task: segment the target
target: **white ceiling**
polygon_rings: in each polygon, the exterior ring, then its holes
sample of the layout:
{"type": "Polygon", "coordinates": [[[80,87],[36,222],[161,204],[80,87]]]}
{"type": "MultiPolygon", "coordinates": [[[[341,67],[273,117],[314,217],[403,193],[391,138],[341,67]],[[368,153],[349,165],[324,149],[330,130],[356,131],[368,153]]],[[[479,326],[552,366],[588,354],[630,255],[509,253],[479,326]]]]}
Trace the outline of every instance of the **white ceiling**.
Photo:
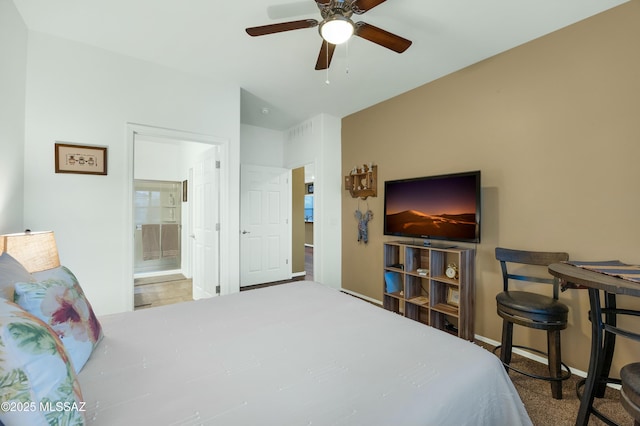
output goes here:
{"type": "Polygon", "coordinates": [[[282,130],[320,113],[343,117],[494,55],[620,4],[628,0],[389,0],[360,16],[354,15],[354,21],[362,20],[413,41],[412,46],[402,55],[357,37],[336,49],[329,72],[313,70],[322,43],[316,27],[253,38],[244,33],[246,27],[310,18],[320,20],[312,0],[46,0],[13,0],[29,29],[77,41],[200,75],[234,83],[242,88],[242,123],[282,130]],[[277,19],[269,17],[299,9],[299,14],[277,19]]]}

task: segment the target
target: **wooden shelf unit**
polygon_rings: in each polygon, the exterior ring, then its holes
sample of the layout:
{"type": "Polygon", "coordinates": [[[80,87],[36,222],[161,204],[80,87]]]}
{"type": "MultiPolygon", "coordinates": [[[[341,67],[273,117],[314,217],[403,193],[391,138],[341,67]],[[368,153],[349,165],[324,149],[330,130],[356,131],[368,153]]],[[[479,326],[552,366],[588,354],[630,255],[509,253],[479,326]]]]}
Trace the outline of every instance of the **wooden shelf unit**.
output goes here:
{"type": "Polygon", "coordinates": [[[358,198],[365,199],[370,196],[375,197],[377,196],[377,165],[368,166],[363,165],[361,169],[356,169],[356,172],[352,172],[344,178],[345,180],[345,190],[348,190],[353,198],[358,198]]]}
{"type": "Polygon", "coordinates": [[[467,340],[474,341],[475,291],[475,249],[453,247],[449,248],[440,248],[432,246],[425,246],[403,241],[390,241],[383,244],[384,273],[383,278],[383,308],[450,333],[467,340]],[[386,273],[399,274],[393,278],[400,282],[400,291],[387,292],[387,284],[386,273]],[[451,279],[445,275],[446,267],[453,262],[458,266],[458,277],[451,279]],[[454,304],[448,297],[454,291],[458,292],[458,305],[454,304]],[[423,270],[419,274],[418,269],[423,270]]]}

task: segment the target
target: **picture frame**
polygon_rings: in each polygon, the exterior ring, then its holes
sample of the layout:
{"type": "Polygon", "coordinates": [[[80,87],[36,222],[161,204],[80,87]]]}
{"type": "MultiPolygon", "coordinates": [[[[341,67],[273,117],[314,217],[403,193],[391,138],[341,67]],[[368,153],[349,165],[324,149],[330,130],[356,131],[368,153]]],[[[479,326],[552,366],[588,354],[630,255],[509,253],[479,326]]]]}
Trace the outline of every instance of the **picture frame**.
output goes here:
{"type": "Polygon", "coordinates": [[[446,303],[452,306],[459,307],[459,298],[460,300],[459,290],[453,287],[449,286],[448,288],[447,295],[446,303]]]}
{"type": "Polygon", "coordinates": [[[55,142],[55,173],[89,174],[92,175],[107,175],[107,147],[74,144],[63,142],[55,142]]]}
{"type": "Polygon", "coordinates": [[[183,180],[182,185],[182,201],[184,202],[188,202],[188,180],[183,180]]]}

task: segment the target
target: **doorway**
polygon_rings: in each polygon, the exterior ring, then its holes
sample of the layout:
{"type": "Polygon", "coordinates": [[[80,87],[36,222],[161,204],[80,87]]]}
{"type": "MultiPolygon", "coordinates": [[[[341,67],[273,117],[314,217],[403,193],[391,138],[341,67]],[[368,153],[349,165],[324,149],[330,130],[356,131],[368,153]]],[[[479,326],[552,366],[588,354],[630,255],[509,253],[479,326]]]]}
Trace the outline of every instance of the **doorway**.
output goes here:
{"type": "Polygon", "coordinates": [[[315,183],[315,168],[313,164],[306,164],[304,168],[305,186],[304,205],[305,235],[304,247],[305,261],[304,265],[305,269],[305,280],[313,280],[313,264],[314,242],[314,228],[315,206],[315,197],[314,193],[315,183]]]}
{"type": "MultiPolygon", "coordinates": [[[[224,142],[217,143],[213,138],[162,129],[141,127],[137,125],[131,125],[130,139],[132,148],[131,225],[134,237],[130,241],[132,279],[133,307],[142,299],[140,287],[146,287],[154,301],[153,306],[193,299],[194,293],[193,273],[204,264],[209,264],[205,269],[210,271],[210,264],[220,265],[220,244],[216,242],[216,251],[206,258],[206,262],[196,256],[193,227],[195,222],[193,216],[199,195],[193,188],[193,171],[197,166],[197,160],[207,151],[214,151],[226,158],[227,150],[224,142]],[[136,206],[141,203],[145,190],[138,192],[136,183],[149,182],[153,186],[146,189],[152,215],[159,216],[159,224],[145,223],[149,225],[159,225],[159,236],[153,226],[151,232],[159,241],[160,258],[149,258],[149,252],[158,252],[158,246],[147,247],[147,265],[141,266],[136,260],[137,256],[145,257],[135,247],[142,244],[142,225],[136,214],[136,206]],[[166,242],[163,252],[162,230],[166,227],[172,242],[166,242]],[[159,182],[168,183],[169,191],[156,190],[159,182]],[[160,267],[148,263],[163,263],[160,267]]],[[[216,175],[216,201],[213,206],[210,202],[202,205],[214,210],[215,214],[199,213],[200,218],[219,217],[220,180],[227,182],[227,172],[221,180],[219,170],[216,175]]],[[[215,283],[220,281],[220,270],[215,267],[215,283]]],[[[213,163],[219,167],[220,161],[216,158],[213,163]]],[[[218,230],[221,221],[216,219],[218,230]]],[[[222,189],[226,197],[229,191],[222,189]]]]}
{"type": "Polygon", "coordinates": [[[313,280],[314,248],[314,191],[315,177],[313,164],[290,169],[267,166],[242,164],[241,170],[241,291],[275,284],[301,280],[313,280]]]}

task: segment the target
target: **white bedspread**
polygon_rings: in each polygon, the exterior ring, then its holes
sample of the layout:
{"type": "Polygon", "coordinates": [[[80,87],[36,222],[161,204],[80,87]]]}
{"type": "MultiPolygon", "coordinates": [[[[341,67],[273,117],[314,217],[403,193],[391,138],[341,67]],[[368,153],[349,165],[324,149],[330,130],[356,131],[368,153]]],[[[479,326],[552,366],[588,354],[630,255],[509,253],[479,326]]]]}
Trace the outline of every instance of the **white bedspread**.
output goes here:
{"type": "Polygon", "coordinates": [[[79,375],[89,424],[100,425],[403,425],[531,425],[530,420],[520,399],[497,357],[475,345],[317,283],[297,282],[205,300],[101,317],[105,337],[79,375]]]}

